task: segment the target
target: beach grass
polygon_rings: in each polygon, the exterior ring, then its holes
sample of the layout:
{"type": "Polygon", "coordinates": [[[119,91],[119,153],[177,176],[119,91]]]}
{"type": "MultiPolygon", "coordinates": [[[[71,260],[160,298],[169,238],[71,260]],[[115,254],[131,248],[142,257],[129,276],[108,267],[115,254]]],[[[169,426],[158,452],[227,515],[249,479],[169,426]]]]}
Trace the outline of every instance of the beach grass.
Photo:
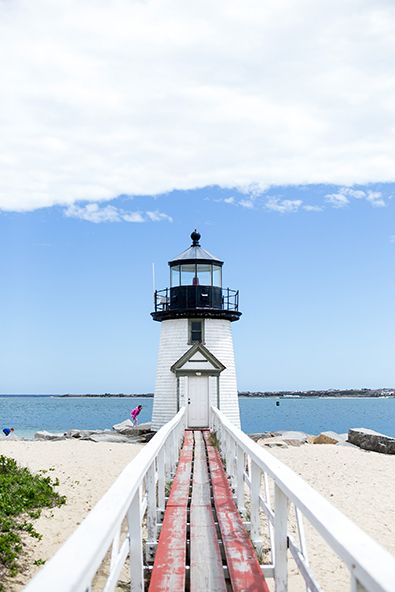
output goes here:
{"type": "Polygon", "coordinates": [[[19,568],[18,558],[23,550],[23,536],[25,532],[33,537],[40,538],[41,536],[35,529],[31,520],[38,518],[42,508],[59,506],[65,503],[66,498],[58,494],[54,489],[58,484],[57,479],[53,480],[48,476],[33,474],[26,468],[20,467],[14,459],[1,455],[0,460],[0,592],[4,590],[4,578],[8,576],[15,576],[19,568]]]}

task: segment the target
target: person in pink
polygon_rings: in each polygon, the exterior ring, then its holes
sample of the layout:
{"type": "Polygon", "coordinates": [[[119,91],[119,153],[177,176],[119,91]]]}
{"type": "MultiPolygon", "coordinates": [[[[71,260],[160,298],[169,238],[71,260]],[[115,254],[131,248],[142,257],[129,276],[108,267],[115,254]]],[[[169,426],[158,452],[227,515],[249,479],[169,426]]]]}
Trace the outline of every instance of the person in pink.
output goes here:
{"type": "Polygon", "coordinates": [[[139,425],[138,424],[138,416],[140,413],[142,409],[142,405],[138,405],[138,406],[134,408],[131,412],[131,419],[133,426],[139,425]]]}

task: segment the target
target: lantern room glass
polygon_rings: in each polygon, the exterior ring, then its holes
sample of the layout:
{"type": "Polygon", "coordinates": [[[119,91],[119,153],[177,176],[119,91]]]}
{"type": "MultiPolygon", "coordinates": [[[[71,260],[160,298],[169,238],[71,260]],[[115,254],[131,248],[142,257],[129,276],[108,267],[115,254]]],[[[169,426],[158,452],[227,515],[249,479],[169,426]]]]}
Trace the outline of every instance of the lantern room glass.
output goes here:
{"type": "Polygon", "coordinates": [[[171,267],[171,281],[170,286],[173,287],[177,287],[181,285],[180,282],[180,266],[173,266],[175,267],[171,267]]]}
{"type": "Polygon", "coordinates": [[[194,264],[188,264],[184,265],[181,265],[181,285],[194,285],[195,283],[196,269],[196,265],[194,264]]]}
{"type": "Polygon", "coordinates": [[[212,268],[212,276],[213,278],[212,285],[218,287],[222,287],[222,268],[221,266],[213,265],[212,268]]]}
{"type": "Polygon", "coordinates": [[[222,267],[211,263],[189,263],[186,264],[171,266],[170,271],[170,283],[171,287],[188,286],[212,286],[222,288],[222,267]]]}
{"type": "Polygon", "coordinates": [[[196,276],[197,278],[196,285],[211,286],[211,272],[212,266],[209,264],[197,264],[197,269],[196,276]]]}

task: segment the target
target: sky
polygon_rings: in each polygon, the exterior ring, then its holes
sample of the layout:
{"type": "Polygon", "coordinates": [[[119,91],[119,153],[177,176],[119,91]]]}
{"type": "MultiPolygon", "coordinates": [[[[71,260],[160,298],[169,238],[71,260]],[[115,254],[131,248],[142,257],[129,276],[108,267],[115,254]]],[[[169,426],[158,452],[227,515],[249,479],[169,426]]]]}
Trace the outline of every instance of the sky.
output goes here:
{"type": "Polygon", "coordinates": [[[190,232],[196,227],[202,233],[201,245],[224,260],[224,286],[240,290],[241,320],[232,324],[240,390],[302,390],[314,388],[395,387],[394,365],[395,151],[395,3],[382,0],[336,1],[290,0],[194,2],[173,0],[53,1],[1,0],[0,5],[0,311],[0,393],[153,392],[160,325],[151,319],[154,263],[156,288],[169,285],[167,262],[190,245],[190,232]]]}

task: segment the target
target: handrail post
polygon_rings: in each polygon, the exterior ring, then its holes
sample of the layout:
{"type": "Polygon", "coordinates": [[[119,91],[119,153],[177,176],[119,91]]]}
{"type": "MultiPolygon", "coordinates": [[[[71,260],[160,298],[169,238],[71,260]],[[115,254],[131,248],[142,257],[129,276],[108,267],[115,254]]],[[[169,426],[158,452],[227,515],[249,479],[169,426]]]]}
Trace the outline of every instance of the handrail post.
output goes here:
{"type": "Polygon", "coordinates": [[[142,538],[142,532],[140,516],[141,506],[141,497],[140,486],[136,492],[131,503],[127,514],[129,535],[129,556],[130,582],[130,588],[131,592],[144,592],[144,572],[143,561],[142,538]]]}
{"type": "Polygon", "coordinates": [[[170,443],[168,438],[164,446],[165,471],[165,481],[167,482],[171,477],[171,456],[170,443]]]}
{"type": "MultiPolygon", "coordinates": [[[[268,524],[271,555],[272,564],[275,565],[274,535],[274,528],[272,523],[269,519],[268,524]]],[[[266,472],[264,472],[264,484],[265,500],[268,507],[270,511],[272,508],[270,496],[269,481],[268,476],[266,472]]]]}
{"type": "Polygon", "coordinates": [[[170,436],[170,440],[171,460],[171,476],[173,477],[175,473],[178,457],[178,448],[176,438],[175,431],[173,430],[170,436]]]}
{"type": "Polygon", "coordinates": [[[147,472],[146,480],[147,500],[147,532],[146,555],[149,560],[153,560],[157,541],[157,507],[156,498],[155,467],[155,460],[151,465],[147,472]]]}
{"type": "Polygon", "coordinates": [[[367,592],[367,589],[357,580],[353,574],[352,573],[351,580],[351,592],[367,592]]]}
{"type": "Polygon", "coordinates": [[[275,506],[274,529],[275,564],[275,592],[287,592],[288,588],[288,576],[287,553],[287,526],[288,500],[286,496],[275,483],[275,506]]]}
{"type": "Polygon", "coordinates": [[[111,553],[110,570],[112,569],[116,562],[119,550],[120,536],[120,527],[117,531],[113,541],[111,553]]]}
{"type": "Polygon", "coordinates": [[[260,527],[260,494],[261,472],[260,468],[253,462],[251,462],[251,538],[254,545],[257,549],[261,546],[260,527]]]}
{"type": "Polygon", "coordinates": [[[244,515],[245,511],[244,479],[245,457],[243,449],[239,446],[237,446],[237,504],[240,514],[244,515]]]}
{"type": "Polygon", "coordinates": [[[165,484],[166,486],[165,477],[165,455],[164,448],[161,448],[158,453],[157,460],[158,484],[158,509],[164,513],[165,507],[165,484]]]}
{"type": "Polygon", "coordinates": [[[231,480],[232,490],[237,494],[237,484],[238,486],[237,479],[237,459],[236,452],[237,446],[235,440],[230,436],[230,470],[229,472],[231,480]]]}

